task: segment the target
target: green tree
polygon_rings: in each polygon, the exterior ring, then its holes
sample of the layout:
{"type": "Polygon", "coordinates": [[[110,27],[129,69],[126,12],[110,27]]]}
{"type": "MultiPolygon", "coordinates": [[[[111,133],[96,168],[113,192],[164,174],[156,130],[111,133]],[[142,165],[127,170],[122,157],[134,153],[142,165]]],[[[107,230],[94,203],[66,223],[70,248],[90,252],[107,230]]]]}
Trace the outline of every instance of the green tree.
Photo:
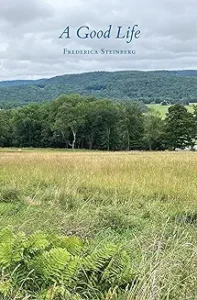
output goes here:
{"type": "Polygon", "coordinates": [[[147,148],[150,150],[157,150],[162,148],[163,140],[162,141],[163,135],[163,122],[159,113],[153,109],[150,109],[146,114],[144,117],[144,134],[143,139],[145,146],[145,148],[147,148]]]}
{"type": "Polygon", "coordinates": [[[117,104],[109,100],[99,100],[96,105],[97,119],[97,131],[96,144],[97,148],[102,149],[109,150],[118,148],[119,142],[118,129],[120,117],[120,106],[117,104]]]}
{"type": "Polygon", "coordinates": [[[86,109],[88,103],[84,98],[79,96],[80,95],[76,95],[72,96],[68,96],[62,97],[58,100],[63,104],[59,106],[55,119],[54,129],[60,133],[66,144],[72,147],[72,149],[75,149],[77,141],[77,135],[80,129],[85,125],[86,109]]]}
{"type": "Polygon", "coordinates": [[[13,113],[13,117],[12,121],[13,125],[13,141],[14,145],[22,147],[39,147],[41,143],[41,135],[43,120],[40,109],[42,105],[38,104],[31,104],[29,105],[24,107],[20,109],[15,110],[13,113]]]}
{"type": "Polygon", "coordinates": [[[1,110],[0,111],[0,147],[11,146],[12,146],[12,125],[11,121],[12,113],[11,111],[1,110]]]}
{"type": "Polygon", "coordinates": [[[142,146],[143,130],[143,117],[142,108],[139,104],[134,102],[127,101],[123,103],[122,104],[122,113],[121,132],[123,144],[123,148],[128,150],[133,149],[140,149],[142,146]]]}
{"type": "Polygon", "coordinates": [[[168,148],[172,148],[174,150],[177,148],[183,149],[186,147],[192,147],[195,145],[196,135],[196,126],[195,119],[193,114],[187,111],[187,110],[184,106],[180,104],[176,104],[168,109],[168,112],[165,121],[165,127],[166,143],[168,148]]]}

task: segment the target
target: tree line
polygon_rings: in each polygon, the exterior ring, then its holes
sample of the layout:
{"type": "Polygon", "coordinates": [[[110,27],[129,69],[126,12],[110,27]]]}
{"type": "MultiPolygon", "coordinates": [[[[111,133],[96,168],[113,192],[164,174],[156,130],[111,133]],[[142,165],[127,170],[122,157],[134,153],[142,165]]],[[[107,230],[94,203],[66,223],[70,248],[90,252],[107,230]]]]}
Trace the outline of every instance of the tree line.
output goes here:
{"type": "Polygon", "coordinates": [[[54,101],[40,104],[30,104],[21,108],[6,110],[0,110],[0,147],[45,147],[81,149],[115,150],[162,150],[169,149],[174,150],[177,148],[183,149],[187,147],[193,148],[195,144],[197,136],[197,107],[194,107],[194,114],[190,113],[182,104],[175,104],[169,108],[165,119],[163,120],[158,112],[150,109],[145,112],[144,107],[137,102],[129,101],[116,101],[103,99],[99,99],[90,96],[70,95],[63,95],[54,101]]]}

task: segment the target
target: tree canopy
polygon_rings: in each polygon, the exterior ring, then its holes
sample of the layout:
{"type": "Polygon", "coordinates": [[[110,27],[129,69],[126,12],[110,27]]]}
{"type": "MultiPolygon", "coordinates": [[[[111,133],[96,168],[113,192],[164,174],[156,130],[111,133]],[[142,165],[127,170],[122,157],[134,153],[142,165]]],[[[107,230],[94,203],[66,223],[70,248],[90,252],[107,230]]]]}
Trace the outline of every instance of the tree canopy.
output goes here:
{"type": "Polygon", "coordinates": [[[192,147],[195,145],[197,132],[197,109],[194,107],[194,114],[190,113],[183,105],[179,104],[169,107],[165,121],[161,118],[160,114],[150,109],[146,112],[143,105],[138,102],[130,101],[115,101],[107,99],[98,99],[94,97],[86,96],[82,96],[77,95],[64,95],[51,102],[39,104],[30,104],[21,108],[9,110],[0,110],[0,147],[16,146],[17,147],[50,147],[90,149],[109,150],[159,150],[192,147]]]}

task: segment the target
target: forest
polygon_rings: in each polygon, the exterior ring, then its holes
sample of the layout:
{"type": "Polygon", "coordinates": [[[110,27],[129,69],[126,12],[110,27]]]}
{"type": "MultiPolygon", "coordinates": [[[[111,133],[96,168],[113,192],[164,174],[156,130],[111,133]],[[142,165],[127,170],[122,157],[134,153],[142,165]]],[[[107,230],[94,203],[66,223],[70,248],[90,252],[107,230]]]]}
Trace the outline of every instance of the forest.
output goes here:
{"type": "Polygon", "coordinates": [[[197,132],[197,106],[194,106],[194,113],[188,112],[186,108],[181,104],[176,104],[168,108],[168,112],[164,120],[159,113],[152,109],[147,109],[147,107],[141,103],[134,101],[117,101],[106,99],[99,99],[89,96],[81,96],[77,94],[71,95],[62,95],[55,100],[44,103],[30,104],[21,108],[5,110],[0,110],[0,147],[24,147],[80,149],[111,150],[115,151],[126,150],[163,150],[167,149],[172,150],[189,148],[193,149],[196,142],[197,132]]]}
{"type": "Polygon", "coordinates": [[[32,81],[25,80],[0,82],[0,108],[7,108],[20,107],[32,103],[46,102],[54,99],[63,94],[69,94],[76,93],[82,95],[94,96],[98,98],[104,98],[141,101],[146,104],[163,102],[164,100],[171,104],[180,103],[187,104],[189,103],[197,103],[197,71],[189,70],[183,71],[150,71],[146,72],[140,71],[99,72],[77,74],[63,75],[47,79],[43,79],[32,81]]]}

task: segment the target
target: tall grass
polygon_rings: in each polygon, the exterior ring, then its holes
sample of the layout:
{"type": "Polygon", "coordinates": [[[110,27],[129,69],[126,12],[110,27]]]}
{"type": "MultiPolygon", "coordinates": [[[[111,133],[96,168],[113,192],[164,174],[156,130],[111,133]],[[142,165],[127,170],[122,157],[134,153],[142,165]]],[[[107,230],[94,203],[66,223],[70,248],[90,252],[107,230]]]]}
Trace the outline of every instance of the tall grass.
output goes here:
{"type": "Polygon", "coordinates": [[[196,299],[197,263],[197,246],[196,237],[197,215],[197,154],[192,152],[173,153],[169,152],[154,153],[140,152],[117,153],[99,152],[29,151],[0,151],[0,229],[11,224],[16,231],[24,231],[29,234],[37,230],[43,230],[49,233],[62,233],[66,235],[76,235],[84,239],[92,240],[93,243],[108,242],[121,242],[126,245],[132,259],[133,267],[137,272],[135,286],[129,287],[124,299],[196,299]]]}

